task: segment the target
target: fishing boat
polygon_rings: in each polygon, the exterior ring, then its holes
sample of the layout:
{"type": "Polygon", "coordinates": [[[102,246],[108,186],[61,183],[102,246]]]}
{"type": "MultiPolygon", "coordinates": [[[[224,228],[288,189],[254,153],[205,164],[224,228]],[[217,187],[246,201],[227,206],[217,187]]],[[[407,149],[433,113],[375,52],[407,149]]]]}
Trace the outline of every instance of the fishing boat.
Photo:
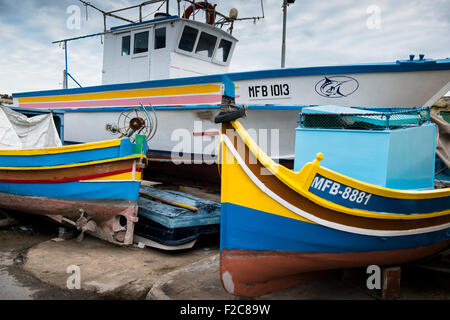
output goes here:
{"type": "Polygon", "coordinates": [[[430,256],[443,250],[450,245],[450,188],[433,189],[436,126],[429,123],[429,116],[420,109],[405,113],[387,113],[335,106],[321,106],[302,111],[296,131],[294,171],[274,162],[257,144],[238,120],[221,123],[221,207],[220,276],[224,289],[230,293],[241,296],[257,296],[296,285],[325,270],[370,266],[397,265],[430,256]]]}
{"type": "Polygon", "coordinates": [[[137,221],[139,192],[142,170],[146,164],[146,145],[144,140],[134,143],[127,138],[73,145],[62,146],[52,118],[52,113],[40,115],[29,118],[2,106],[0,113],[2,139],[0,150],[0,208],[8,210],[41,215],[52,219],[60,223],[74,227],[81,231],[80,237],[87,232],[97,237],[119,245],[133,244],[134,225],[137,221]]]}
{"type": "MultiPolygon", "coordinates": [[[[128,117],[129,127],[123,132],[127,138],[81,144],[62,146],[60,139],[63,134],[64,114],[40,110],[16,108],[20,113],[5,107],[0,107],[0,133],[4,137],[0,142],[0,208],[26,219],[23,213],[37,214],[80,231],[78,239],[81,240],[86,232],[106,241],[120,245],[128,245],[138,243],[165,250],[191,249],[201,235],[219,233],[220,204],[185,192],[155,188],[151,186],[152,182],[143,180],[142,170],[146,167],[147,136],[133,133],[132,127],[142,133],[152,134],[143,128],[150,123],[139,117],[137,111],[132,113],[135,117],[128,117]]],[[[4,218],[0,211],[0,226],[11,224],[12,220],[4,218]]]]}
{"type": "MultiPolygon", "coordinates": [[[[189,0],[186,12],[175,15],[158,12],[152,20],[144,21],[141,14],[138,22],[112,27],[101,33],[56,41],[64,46],[66,54],[64,89],[13,93],[14,103],[17,107],[65,111],[65,144],[89,142],[114,138],[114,126],[121,112],[137,106],[141,103],[153,105],[158,114],[160,126],[153,139],[149,153],[149,160],[155,163],[148,168],[154,173],[163,171],[169,175],[186,171],[185,176],[214,181],[218,179],[217,170],[208,165],[216,162],[220,128],[214,121],[215,114],[219,111],[223,90],[223,80],[225,76],[236,84],[236,103],[249,105],[247,118],[241,120],[247,129],[277,130],[280,144],[261,145],[264,151],[279,162],[292,167],[294,156],[292,152],[297,115],[302,106],[321,105],[338,102],[341,106],[390,107],[430,106],[450,89],[450,59],[428,59],[422,54],[414,55],[392,62],[348,65],[329,65],[325,62],[323,66],[250,71],[246,72],[227,72],[238,40],[231,33],[233,23],[240,20],[234,10],[228,15],[220,13],[212,3],[206,2],[193,3],[189,0]],[[83,87],[69,88],[68,80],[74,79],[68,71],[68,46],[71,41],[99,35],[104,37],[102,85],[83,87]],[[193,19],[193,11],[204,10],[207,18],[205,22],[193,19]],[[231,25],[230,33],[220,29],[225,25],[231,25]],[[175,157],[178,162],[174,165],[173,157],[181,152],[184,158],[175,157]],[[81,123],[85,130],[79,130],[81,123]]],[[[119,10],[112,12],[103,12],[105,18],[118,14],[119,10]]]]}

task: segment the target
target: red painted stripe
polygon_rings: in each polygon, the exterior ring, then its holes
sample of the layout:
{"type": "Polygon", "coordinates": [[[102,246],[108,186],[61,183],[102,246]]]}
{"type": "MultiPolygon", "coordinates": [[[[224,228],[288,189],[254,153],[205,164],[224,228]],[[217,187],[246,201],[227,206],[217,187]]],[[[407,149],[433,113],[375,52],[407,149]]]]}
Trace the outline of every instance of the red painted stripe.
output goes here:
{"type": "Polygon", "coordinates": [[[219,135],[219,131],[203,131],[201,132],[193,132],[193,136],[197,136],[214,135],[219,135]]]}
{"type": "MultiPolygon", "coordinates": [[[[0,182],[19,183],[57,183],[70,182],[82,180],[86,180],[98,178],[113,175],[130,172],[133,170],[131,169],[121,169],[123,170],[119,170],[103,173],[93,175],[81,176],[71,178],[51,179],[0,179],[0,182]]],[[[136,172],[140,172],[141,170],[136,168],[136,172]]]]}

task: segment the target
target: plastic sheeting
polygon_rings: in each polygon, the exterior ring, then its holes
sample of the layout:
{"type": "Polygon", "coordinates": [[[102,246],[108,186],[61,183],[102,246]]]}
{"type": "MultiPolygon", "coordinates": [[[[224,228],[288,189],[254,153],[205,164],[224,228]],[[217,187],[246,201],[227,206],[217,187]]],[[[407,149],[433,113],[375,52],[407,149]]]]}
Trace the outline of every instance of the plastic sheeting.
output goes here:
{"type": "Polygon", "coordinates": [[[54,123],[52,113],[28,117],[20,113],[3,106],[0,106],[0,149],[36,149],[52,147],[58,147],[63,146],[61,142],[54,123]]]}
{"type": "Polygon", "coordinates": [[[441,117],[431,114],[431,122],[435,123],[437,127],[436,148],[436,153],[445,165],[450,169],[450,124],[445,121],[441,117]]]}

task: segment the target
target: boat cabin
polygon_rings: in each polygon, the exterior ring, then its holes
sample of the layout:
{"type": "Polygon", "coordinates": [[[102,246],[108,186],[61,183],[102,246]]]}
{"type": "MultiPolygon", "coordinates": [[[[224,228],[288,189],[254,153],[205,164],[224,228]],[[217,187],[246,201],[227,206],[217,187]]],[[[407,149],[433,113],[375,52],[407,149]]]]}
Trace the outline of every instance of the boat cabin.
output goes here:
{"type": "Polygon", "coordinates": [[[197,21],[184,19],[177,16],[165,16],[148,21],[114,27],[104,35],[104,52],[102,76],[102,84],[111,84],[183,77],[222,73],[227,73],[237,39],[226,32],[211,25],[197,21]]]}

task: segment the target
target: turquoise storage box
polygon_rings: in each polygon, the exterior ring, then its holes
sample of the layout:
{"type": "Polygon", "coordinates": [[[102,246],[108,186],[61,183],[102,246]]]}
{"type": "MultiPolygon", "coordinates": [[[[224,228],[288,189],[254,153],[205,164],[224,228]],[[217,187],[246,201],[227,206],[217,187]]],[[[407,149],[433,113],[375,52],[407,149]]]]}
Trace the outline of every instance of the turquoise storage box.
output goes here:
{"type": "MultiPolygon", "coordinates": [[[[366,112],[372,115],[367,123],[386,123],[386,118],[382,116],[373,116],[374,112],[338,106],[326,106],[322,107],[304,108],[300,117],[300,125],[296,130],[294,170],[299,171],[307,162],[311,162],[320,151],[325,155],[320,164],[339,173],[359,180],[380,186],[398,189],[434,189],[435,157],[435,148],[436,130],[435,125],[428,122],[418,124],[417,119],[412,117],[408,121],[406,116],[402,115],[403,124],[395,127],[371,129],[323,128],[327,122],[331,126],[336,126],[337,120],[328,118],[328,115],[341,115],[339,122],[351,123],[355,127],[353,119],[364,122],[365,117],[358,114],[366,112]],[[317,119],[320,127],[305,127],[302,122],[302,115],[311,115],[317,119]],[[319,117],[322,113],[326,117],[319,117]]],[[[309,120],[303,123],[310,123],[313,118],[309,116],[309,120]]],[[[399,119],[392,116],[392,122],[399,119]]]]}

